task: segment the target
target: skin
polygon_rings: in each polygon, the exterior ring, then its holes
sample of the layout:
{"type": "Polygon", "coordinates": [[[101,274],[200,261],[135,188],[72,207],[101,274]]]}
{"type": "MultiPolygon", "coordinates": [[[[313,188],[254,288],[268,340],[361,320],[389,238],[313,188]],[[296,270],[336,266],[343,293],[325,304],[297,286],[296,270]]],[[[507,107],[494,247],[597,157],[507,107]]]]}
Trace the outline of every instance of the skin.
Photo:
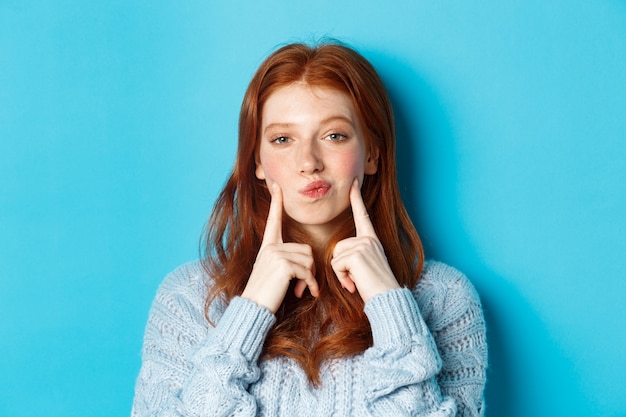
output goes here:
{"type": "Polygon", "coordinates": [[[334,250],[331,265],[343,287],[352,293],[357,291],[365,303],[374,296],[400,286],[392,272],[363,202],[359,186],[364,175],[373,174],[377,171],[378,154],[376,149],[367,150],[350,97],[338,91],[298,83],[278,90],[269,97],[262,111],[262,135],[256,170],[257,177],[266,181],[271,194],[271,202],[263,239],[254,267],[242,295],[275,313],[281,305],[292,279],[298,279],[294,289],[296,297],[301,297],[307,288],[314,297],[319,296],[319,287],[315,278],[313,251],[309,245],[283,241],[282,233],[283,212],[299,223],[321,246],[337,227],[334,221],[349,205],[352,209],[357,235],[338,242],[334,250]],[[321,183],[325,186],[320,189],[308,190],[307,185],[321,183]]]}
{"type": "Polygon", "coordinates": [[[366,150],[364,136],[350,97],[343,93],[333,89],[314,87],[301,83],[296,83],[276,90],[267,100],[262,109],[261,118],[261,132],[255,172],[258,179],[265,180],[269,188],[276,182],[283,191],[285,213],[299,223],[321,245],[325,245],[326,239],[335,228],[332,221],[349,206],[349,191],[354,178],[361,180],[365,174],[374,174],[377,169],[377,151],[366,150]],[[319,192],[303,193],[307,188],[321,183],[323,187],[319,192]]]}

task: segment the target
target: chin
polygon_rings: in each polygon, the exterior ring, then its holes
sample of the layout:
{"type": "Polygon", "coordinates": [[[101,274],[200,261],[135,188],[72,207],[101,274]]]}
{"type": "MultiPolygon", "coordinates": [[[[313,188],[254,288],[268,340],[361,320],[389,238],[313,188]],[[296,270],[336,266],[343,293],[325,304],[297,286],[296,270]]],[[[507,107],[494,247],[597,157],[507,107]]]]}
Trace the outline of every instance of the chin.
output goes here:
{"type": "Polygon", "coordinates": [[[346,215],[350,213],[350,209],[348,208],[338,212],[328,213],[317,213],[313,210],[305,213],[294,213],[292,216],[290,213],[286,213],[291,220],[292,221],[306,228],[316,228],[333,227],[339,223],[346,215]]]}
{"type": "Polygon", "coordinates": [[[330,217],[306,216],[294,216],[296,217],[291,217],[292,221],[299,224],[303,226],[319,227],[331,224],[335,218],[330,217]]]}

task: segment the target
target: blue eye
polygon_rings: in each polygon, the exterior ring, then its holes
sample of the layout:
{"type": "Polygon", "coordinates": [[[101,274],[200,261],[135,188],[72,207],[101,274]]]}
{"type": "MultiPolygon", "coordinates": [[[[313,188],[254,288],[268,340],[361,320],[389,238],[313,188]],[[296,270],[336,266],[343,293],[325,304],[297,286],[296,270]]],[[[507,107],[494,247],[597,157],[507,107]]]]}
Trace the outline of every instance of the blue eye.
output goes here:
{"type": "Polygon", "coordinates": [[[279,144],[284,144],[290,141],[290,140],[288,137],[284,136],[280,136],[271,140],[272,143],[279,144]]]}
{"type": "Polygon", "coordinates": [[[341,141],[347,138],[347,136],[341,133],[332,133],[327,136],[327,138],[328,140],[333,141],[341,141]]]}

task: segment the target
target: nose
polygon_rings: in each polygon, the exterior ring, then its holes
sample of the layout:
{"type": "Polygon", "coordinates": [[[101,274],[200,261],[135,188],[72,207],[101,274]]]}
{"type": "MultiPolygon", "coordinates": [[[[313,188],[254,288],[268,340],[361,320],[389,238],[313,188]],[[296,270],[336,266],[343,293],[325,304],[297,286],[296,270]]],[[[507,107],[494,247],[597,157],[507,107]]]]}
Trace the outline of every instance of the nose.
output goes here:
{"type": "Polygon", "coordinates": [[[316,140],[302,140],[298,150],[298,161],[300,173],[305,174],[311,174],[323,170],[324,168],[319,147],[319,145],[316,140]]]}

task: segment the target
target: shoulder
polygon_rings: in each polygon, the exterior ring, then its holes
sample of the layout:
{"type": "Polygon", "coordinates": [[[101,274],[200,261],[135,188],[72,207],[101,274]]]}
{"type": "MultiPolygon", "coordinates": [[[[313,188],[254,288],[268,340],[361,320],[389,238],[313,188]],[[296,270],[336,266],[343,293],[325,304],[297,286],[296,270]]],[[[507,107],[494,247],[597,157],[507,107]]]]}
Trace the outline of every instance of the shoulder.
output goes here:
{"type": "Polygon", "coordinates": [[[160,284],[152,303],[144,336],[144,361],[148,358],[157,362],[165,360],[169,363],[177,362],[181,364],[185,355],[182,351],[186,352],[206,337],[210,330],[205,313],[205,303],[208,286],[208,276],[204,271],[200,262],[196,261],[179,266],[168,274],[160,284]]]}
{"type": "MultiPolygon", "coordinates": [[[[203,267],[201,261],[197,260],[179,266],[168,274],[166,276],[159,286],[155,299],[155,305],[160,305],[170,311],[184,312],[195,311],[204,311],[204,306],[208,291],[212,283],[211,279],[203,267]]],[[[211,310],[217,309],[221,311],[221,305],[218,306],[219,303],[212,303],[211,310]]]]}
{"type": "Polygon", "coordinates": [[[470,292],[475,293],[474,287],[473,286],[465,274],[453,267],[441,262],[432,260],[428,260],[424,264],[419,281],[416,288],[439,287],[450,289],[463,289],[470,292]]]}
{"type": "Polygon", "coordinates": [[[418,283],[413,290],[413,294],[427,323],[431,326],[438,328],[444,327],[449,324],[448,320],[453,320],[468,309],[481,308],[480,299],[474,287],[466,275],[455,268],[438,261],[426,261],[418,283]]]}
{"type": "Polygon", "coordinates": [[[181,265],[165,276],[165,278],[159,287],[159,292],[175,292],[190,288],[196,288],[200,285],[205,284],[208,277],[200,261],[198,260],[181,265]]]}
{"type": "Polygon", "coordinates": [[[191,262],[186,263],[176,268],[168,274],[166,276],[159,286],[159,293],[165,294],[195,291],[201,292],[206,290],[209,280],[208,276],[204,270],[200,261],[196,260],[191,262]]]}

